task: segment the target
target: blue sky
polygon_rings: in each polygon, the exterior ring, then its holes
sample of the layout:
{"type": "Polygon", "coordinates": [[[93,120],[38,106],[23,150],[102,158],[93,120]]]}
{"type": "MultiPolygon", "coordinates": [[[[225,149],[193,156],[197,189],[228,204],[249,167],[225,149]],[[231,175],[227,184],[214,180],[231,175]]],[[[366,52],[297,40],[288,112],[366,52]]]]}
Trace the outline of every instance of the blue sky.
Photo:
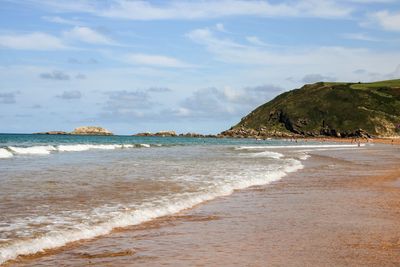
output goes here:
{"type": "Polygon", "coordinates": [[[174,130],[181,132],[217,133],[235,124],[251,110],[282,92],[316,81],[369,81],[400,78],[400,0],[283,0],[247,1],[241,0],[193,1],[65,0],[0,0],[0,132],[32,132],[52,130],[69,130],[82,125],[99,125],[119,134],[131,134],[142,131],[174,130]]]}

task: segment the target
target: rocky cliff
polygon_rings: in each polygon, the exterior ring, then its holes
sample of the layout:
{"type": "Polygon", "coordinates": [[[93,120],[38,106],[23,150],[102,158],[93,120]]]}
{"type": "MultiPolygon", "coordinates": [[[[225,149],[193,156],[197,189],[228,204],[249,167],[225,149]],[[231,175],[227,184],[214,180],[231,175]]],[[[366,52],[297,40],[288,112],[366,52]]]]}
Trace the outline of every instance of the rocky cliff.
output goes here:
{"type": "Polygon", "coordinates": [[[306,85],[301,88],[284,93],[254,110],[229,130],[222,132],[220,136],[239,137],[256,137],[260,138],[274,136],[286,137],[291,136],[323,136],[346,137],[358,137],[377,136],[381,137],[400,136],[400,80],[392,80],[372,83],[319,83],[306,85]]]}

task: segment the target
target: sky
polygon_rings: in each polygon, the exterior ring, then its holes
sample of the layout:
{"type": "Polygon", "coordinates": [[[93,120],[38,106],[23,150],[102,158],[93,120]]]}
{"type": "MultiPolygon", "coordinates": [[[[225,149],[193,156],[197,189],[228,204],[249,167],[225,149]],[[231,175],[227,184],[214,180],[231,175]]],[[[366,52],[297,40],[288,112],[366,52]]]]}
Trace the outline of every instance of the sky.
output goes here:
{"type": "Polygon", "coordinates": [[[181,132],[218,133],[231,127],[252,110],[283,92],[319,81],[335,81],[364,82],[400,78],[400,0],[204,0],[195,1],[67,0],[0,0],[0,133],[26,133],[55,130],[71,131],[76,127],[86,125],[102,126],[117,134],[133,134],[139,132],[170,130],[181,132]]]}

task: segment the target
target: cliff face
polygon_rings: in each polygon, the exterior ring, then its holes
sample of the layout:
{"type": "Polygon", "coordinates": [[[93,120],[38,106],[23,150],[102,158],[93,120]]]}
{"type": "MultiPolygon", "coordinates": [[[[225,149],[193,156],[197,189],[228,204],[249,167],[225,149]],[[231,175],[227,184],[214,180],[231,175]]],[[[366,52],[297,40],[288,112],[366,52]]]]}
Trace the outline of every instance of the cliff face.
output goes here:
{"type": "Polygon", "coordinates": [[[220,134],[224,136],[244,137],[249,136],[256,137],[279,136],[333,136],[337,137],[370,136],[386,137],[391,136],[400,136],[400,79],[373,83],[318,83],[309,85],[281,94],[271,101],[257,108],[245,117],[235,126],[220,134]]]}
{"type": "Polygon", "coordinates": [[[113,135],[113,133],[101,127],[93,126],[82,126],[84,127],[79,127],[74,129],[74,131],[69,134],[76,135],[113,135]]]}

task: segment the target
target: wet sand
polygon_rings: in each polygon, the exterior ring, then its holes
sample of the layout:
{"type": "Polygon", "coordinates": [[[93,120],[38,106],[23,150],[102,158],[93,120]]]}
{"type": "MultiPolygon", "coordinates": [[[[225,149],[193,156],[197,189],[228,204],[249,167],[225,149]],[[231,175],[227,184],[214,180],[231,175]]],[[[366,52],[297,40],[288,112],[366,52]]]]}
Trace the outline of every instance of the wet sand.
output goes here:
{"type": "Polygon", "coordinates": [[[344,138],[324,137],[321,137],[317,138],[302,138],[298,139],[300,140],[323,142],[329,142],[350,143],[357,143],[358,140],[361,143],[368,143],[385,144],[396,145],[400,145],[400,139],[399,137],[387,138],[372,138],[368,139],[364,138],[344,138]]]}
{"type": "Polygon", "coordinates": [[[281,180],[270,185],[239,191],[228,197],[222,197],[176,215],[162,218],[130,228],[118,230],[109,235],[92,240],[78,242],[63,248],[38,255],[21,258],[7,265],[14,266],[400,266],[400,147],[376,145],[372,150],[326,151],[312,152],[310,159],[305,162],[306,167],[302,170],[291,174],[281,180]]]}

